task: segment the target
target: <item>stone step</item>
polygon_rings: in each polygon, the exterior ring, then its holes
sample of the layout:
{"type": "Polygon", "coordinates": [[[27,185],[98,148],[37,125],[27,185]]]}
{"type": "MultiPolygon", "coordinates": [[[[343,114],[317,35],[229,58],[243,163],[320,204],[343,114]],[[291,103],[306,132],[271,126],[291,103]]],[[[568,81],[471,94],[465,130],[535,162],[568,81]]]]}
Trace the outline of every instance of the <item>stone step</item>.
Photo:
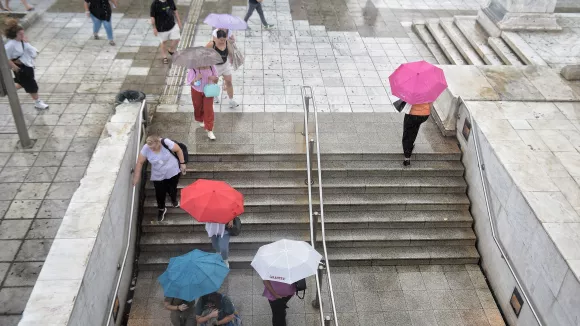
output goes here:
{"type": "MultiPolygon", "coordinates": [[[[373,211],[392,210],[397,210],[416,211],[423,210],[427,211],[432,210],[467,210],[469,206],[469,200],[466,194],[449,193],[451,194],[324,194],[324,207],[325,211],[346,211],[369,210],[373,211]]],[[[244,206],[246,212],[272,212],[295,211],[307,211],[308,207],[308,195],[276,195],[260,194],[258,195],[248,195],[244,196],[244,206]]],[[[144,214],[155,214],[157,209],[155,199],[147,197],[144,202],[144,214]]],[[[172,214],[176,212],[183,211],[179,208],[168,207],[168,212],[172,214]]],[[[313,199],[313,205],[319,205],[318,196],[313,199]]]]}
{"type": "Polygon", "coordinates": [[[443,29],[467,62],[472,65],[485,65],[485,63],[478,54],[473,48],[469,42],[463,34],[457,27],[454,23],[453,19],[441,19],[440,24],[443,29]]]}
{"type": "MultiPolygon", "coordinates": [[[[478,264],[480,255],[472,244],[471,246],[424,246],[384,247],[328,248],[328,254],[329,262],[333,267],[346,266],[416,265],[439,264],[478,264]]],[[[177,252],[141,252],[139,259],[139,269],[159,271],[165,270],[170,258],[184,253],[177,252]]],[[[230,268],[251,268],[250,264],[257,250],[245,250],[231,249],[229,258],[230,268]]]]}
{"type": "Polygon", "coordinates": [[[503,39],[496,37],[489,37],[488,42],[490,46],[502,60],[506,65],[521,66],[523,65],[522,61],[519,58],[512,50],[504,41],[503,39]]]}
{"type": "Polygon", "coordinates": [[[446,65],[451,64],[447,58],[439,46],[435,41],[430,33],[424,23],[415,23],[411,26],[413,30],[423,42],[431,52],[439,64],[446,65]]]}
{"type": "MultiPolygon", "coordinates": [[[[326,230],[337,229],[367,229],[371,228],[384,229],[414,228],[418,229],[429,228],[470,228],[474,222],[468,210],[463,211],[325,211],[325,226],[326,230]]],[[[243,230],[265,230],[276,231],[282,229],[298,229],[309,230],[309,216],[307,211],[293,211],[289,212],[277,212],[274,216],[269,212],[247,212],[242,215],[243,230]]],[[[164,221],[158,223],[156,213],[155,211],[143,215],[142,232],[199,232],[205,230],[205,224],[197,221],[183,211],[166,215],[164,221]]]]}
{"type": "MultiPolygon", "coordinates": [[[[278,161],[285,162],[305,162],[306,159],[305,154],[229,154],[189,154],[189,162],[274,162],[278,161]]],[[[402,155],[400,151],[394,151],[391,153],[347,153],[335,154],[321,153],[321,162],[338,161],[385,161],[390,160],[401,161],[402,155]]],[[[412,158],[415,161],[426,161],[454,160],[458,161],[461,160],[461,152],[458,147],[453,149],[453,151],[449,151],[439,153],[435,152],[429,153],[417,153],[417,150],[424,144],[416,144],[415,151],[412,158]]]]}
{"type": "Polygon", "coordinates": [[[527,65],[548,66],[548,64],[542,59],[540,55],[535,52],[517,33],[513,32],[502,32],[501,37],[506,43],[525,64],[527,65]]]}
{"type": "Polygon", "coordinates": [[[466,65],[467,63],[463,58],[461,54],[447,35],[439,23],[439,19],[435,20],[428,20],[426,23],[426,27],[451,63],[455,65],[466,65]]]}
{"type": "MultiPolygon", "coordinates": [[[[410,166],[403,166],[401,161],[332,161],[322,163],[322,172],[323,178],[364,177],[426,177],[463,176],[464,168],[460,161],[413,161],[410,166]]],[[[236,177],[247,178],[273,178],[306,177],[306,162],[199,162],[197,163],[188,163],[187,176],[191,178],[202,178],[219,180],[236,177]]],[[[317,174],[317,167],[314,163],[313,170],[317,174]]]]}
{"type": "Polygon", "coordinates": [[[502,61],[492,48],[488,44],[488,35],[478,23],[475,16],[455,16],[454,21],[457,27],[487,65],[503,65],[502,61]]]}
{"type": "MultiPolygon", "coordinates": [[[[333,230],[326,230],[326,244],[328,248],[363,247],[383,247],[422,246],[463,246],[474,245],[476,238],[472,228],[445,228],[401,229],[371,229],[352,230],[345,229],[333,230]]],[[[188,252],[194,249],[198,249],[211,252],[211,242],[205,231],[187,233],[183,232],[171,233],[145,233],[140,237],[140,251],[177,252],[188,252]]],[[[275,231],[267,230],[245,230],[240,236],[230,237],[230,248],[246,250],[256,250],[263,245],[283,239],[287,239],[310,242],[310,230],[288,230],[280,229],[275,231]]]]}
{"type": "MultiPolygon", "coordinates": [[[[323,179],[324,194],[341,193],[465,193],[467,189],[467,185],[462,177],[347,177],[343,178],[327,178],[323,179]]],[[[223,180],[245,195],[250,194],[307,194],[308,188],[305,182],[302,178],[262,178],[258,179],[233,177],[224,179],[223,180]]],[[[177,189],[181,189],[193,183],[197,180],[189,175],[181,176],[177,189]]],[[[151,197],[155,195],[153,184],[150,181],[146,186],[146,194],[151,197]]],[[[314,186],[316,192],[318,189],[318,182],[315,180],[314,186]]]]}

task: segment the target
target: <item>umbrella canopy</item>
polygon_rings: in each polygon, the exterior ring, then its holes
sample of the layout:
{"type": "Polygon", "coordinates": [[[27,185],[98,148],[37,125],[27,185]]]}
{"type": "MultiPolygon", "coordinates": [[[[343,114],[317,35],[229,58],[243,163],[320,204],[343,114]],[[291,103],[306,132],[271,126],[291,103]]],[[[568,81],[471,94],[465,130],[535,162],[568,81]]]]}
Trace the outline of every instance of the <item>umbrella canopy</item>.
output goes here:
{"type": "Polygon", "coordinates": [[[311,245],[303,241],[298,241],[283,239],[260,247],[251,264],[252,267],[256,270],[263,280],[270,280],[290,284],[307,277],[315,274],[322,257],[311,245]]]}
{"type": "Polygon", "coordinates": [[[244,199],[242,194],[223,181],[219,181],[200,179],[185,188],[181,191],[181,208],[194,217],[197,221],[202,222],[227,223],[244,212],[244,199]]]}
{"type": "Polygon", "coordinates": [[[198,46],[200,47],[192,47],[179,51],[174,55],[172,60],[173,64],[191,69],[202,67],[211,66],[223,62],[221,56],[214,49],[198,46]]]}
{"type": "Polygon", "coordinates": [[[425,61],[419,61],[402,64],[389,77],[392,94],[398,97],[404,101],[411,104],[416,104],[429,103],[435,101],[438,97],[447,87],[447,85],[443,71],[439,68],[425,61]]]}
{"type": "Polygon", "coordinates": [[[205,18],[204,23],[216,28],[221,28],[231,30],[243,30],[247,29],[247,23],[242,19],[238,17],[227,14],[219,14],[211,13],[205,18]]]}
{"type": "Polygon", "coordinates": [[[171,258],[168,266],[165,272],[157,278],[163,288],[165,297],[172,297],[181,299],[187,301],[191,301],[199,297],[217,291],[220,287],[228,274],[229,268],[225,264],[219,254],[204,252],[196,249],[184,255],[171,258]]]}

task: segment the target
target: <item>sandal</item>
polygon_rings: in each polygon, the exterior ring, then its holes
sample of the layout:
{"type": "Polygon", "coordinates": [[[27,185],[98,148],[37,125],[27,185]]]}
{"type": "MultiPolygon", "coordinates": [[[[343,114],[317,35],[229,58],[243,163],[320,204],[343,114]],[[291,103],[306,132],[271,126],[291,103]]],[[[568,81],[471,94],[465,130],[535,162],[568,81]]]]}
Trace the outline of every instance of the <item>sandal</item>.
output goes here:
{"type": "Polygon", "coordinates": [[[163,58],[163,62],[164,64],[168,64],[169,62],[168,58],[163,58]]]}
{"type": "Polygon", "coordinates": [[[172,56],[173,56],[175,52],[168,51],[168,53],[172,56]]]}

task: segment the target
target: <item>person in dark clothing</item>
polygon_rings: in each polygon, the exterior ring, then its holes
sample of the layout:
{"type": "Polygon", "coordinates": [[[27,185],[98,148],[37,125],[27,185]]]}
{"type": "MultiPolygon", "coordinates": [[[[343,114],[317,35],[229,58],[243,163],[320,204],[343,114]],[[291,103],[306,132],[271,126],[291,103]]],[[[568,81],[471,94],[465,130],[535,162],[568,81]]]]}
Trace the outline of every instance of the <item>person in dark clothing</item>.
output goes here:
{"type": "Polygon", "coordinates": [[[402,144],[405,160],[404,158],[403,165],[406,166],[410,165],[410,159],[414,148],[414,144],[418,134],[421,124],[427,121],[429,117],[431,108],[431,103],[425,103],[421,104],[416,104],[412,105],[410,110],[408,114],[405,114],[403,128],[402,144]]]}
{"type": "Polygon", "coordinates": [[[173,55],[180,39],[180,33],[182,25],[176,6],[173,0],[153,0],[150,11],[151,23],[153,27],[154,35],[160,39],[160,44],[164,63],[167,64],[168,62],[167,54],[173,55]],[[169,40],[169,45],[166,47],[164,43],[169,40]]]}
{"type": "Polygon", "coordinates": [[[272,313],[272,326],[286,326],[286,310],[288,307],[288,303],[295,293],[297,287],[293,284],[287,284],[285,283],[267,280],[263,280],[264,287],[263,296],[268,298],[272,313]]]}
{"type": "Polygon", "coordinates": [[[196,326],[195,311],[195,301],[188,302],[177,298],[166,297],[164,301],[164,306],[166,309],[171,311],[170,318],[171,322],[173,326],[196,326]]]}
{"type": "Polygon", "coordinates": [[[102,25],[103,25],[107,35],[107,39],[109,40],[109,44],[113,46],[115,45],[113,38],[113,34],[111,22],[111,16],[112,10],[109,1],[111,1],[117,7],[117,0],[85,0],[84,5],[87,17],[90,17],[93,23],[93,33],[94,39],[98,40],[99,38],[98,33],[102,25]]]}
{"type": "Polygon", "coordinates": [[[268,24],[266,20],[263,12],[262,5],[263,0],[249,0],[247,13],[244,19],[245,22],[247,22],[255,10],[257,11],[260,17],[262,23],[265,28],[268,29],[274,27],[274,25],[268,24]]]}
{"type": "Polygon", "coordinates": [[[195,309],[196,319],[199,326],[205,326],[211,319],[216,319],[218,324],[219,325],[232,326],[235,318],[235,308],[230,298],[217,292],[213,292],[199,298],[196,304],[195,309]],[[207,311],[212,311],[206,315],[203,314],[207,311]]]}

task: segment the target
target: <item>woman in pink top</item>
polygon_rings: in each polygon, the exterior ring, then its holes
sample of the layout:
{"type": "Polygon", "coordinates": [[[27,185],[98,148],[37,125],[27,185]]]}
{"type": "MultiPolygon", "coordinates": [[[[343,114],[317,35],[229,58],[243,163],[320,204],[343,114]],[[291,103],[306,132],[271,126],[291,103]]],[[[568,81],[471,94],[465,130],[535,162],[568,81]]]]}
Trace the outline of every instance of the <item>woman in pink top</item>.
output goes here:
{"type": "Polygon", "coordinates": [[[271,307],[272,313],[272,326],[286,326],[286,309],[288,308],[287,304],[292,297],[296,293],[296,288],[294,284],[288,284],[280,282],[266,280],[262,280],[265,286],[263,294],[269,301],[271,307]]]}
{"type": "Polygon", "coordinates": [[[216,138],[213,132],[214,120],[213,101],[213,97],[206,97],[203,90],[206,85],[212,83],[217,83],[218,79],[217,72],[214,66],[208,67],[201,67],[194,69],[188,69],[187,82],[191,87],[191,95],[194,108],[194,119],[199,122],[201,127],[205,128],[209,139],[215,140],[216,138]]]}

